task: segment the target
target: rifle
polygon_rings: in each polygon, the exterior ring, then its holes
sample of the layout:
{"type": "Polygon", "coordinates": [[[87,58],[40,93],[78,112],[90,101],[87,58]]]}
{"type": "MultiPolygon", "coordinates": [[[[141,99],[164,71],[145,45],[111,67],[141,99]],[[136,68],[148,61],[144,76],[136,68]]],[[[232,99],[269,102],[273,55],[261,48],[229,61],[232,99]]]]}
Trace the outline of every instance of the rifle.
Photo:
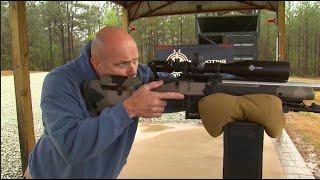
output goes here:
{"type": "MultiPolygon", "coordinates": [[[[198,101],[205,96],[216,93],[224,93],[234,95],[259,94],[269,94],[277,96],[282,100],[283,112],[296,111],[302,111],[320,113],[320,106],[314,103],[307,105],[302,101],[307,100],[314,100],[314,96],[313,88],[320,88],[320,83],[308,83],[288,82],[289,74],[289,62],[277,61],[237,61],[226,64],[200,62],[196,54],[192,62],[181,62],[177,60],[172,60],[165,61],[157,60],[151,61],[148,65],[152,71],[153,76],[152,80],[158,80],[160,72],[166,72],[168,73],[181,72],[173,78],[164,79],[164,85],[153,90],[160,92],[179,92],[185,95],[185,100],[167,100],[167,106],[177,107],[175,112],[182,110],[186,111],[185,116],[186,119],[200,119],[198,108],[198,101]]],[[[261,178],[262,174],[262,161],[264,132],[264,128],[258,124],[240,121],[230,123],[224,126],[223,178],[261,178]]],[[[84,81],[82,88],[82,93],[87,106],[88,110],[98,113],[106,107],[111,107],[121,101],[129,97],[141,84],[138,78],[118,76],[104,76],[98,80],[84,81]]]]}
{"type": "MultiPolygon", "coordinates": [[[[147,64],[153,72],[152,80],[159,80],[159,72],[173,73],[174,72],[180,72],[176,77],[172,78],[164,79],[164,84],[160,87],[153,90],[159,92],[179,92],[185,95],[185,100],[168,100],[181,107],[176,111],[186,110],[186,119],[199,119],[198,106],[198,101],[203,97],[215,93],[224,93],[233,95],[260,94],[269,94],[277,96],[282,100],[283,110],[284,114],[290,111],[296,112],[300,111],[320,113],[320,106],[315,103],[307,105],[302,101],[307,100],[314,100],[315,95],[312,88],[320,88],[320,83],[310,83],[288,82],[289,74],[289,62],[281,61],[256,61],[252,60],[242,61],[237,61],[227,64],[217,63],[204,63],[199,60],[196,53],[192,62],[183,62],[172,60],[165,61],[161,60],[153,60],[147,64]]],[[[111,107],[119,102],[124,100],[130,96],[141,84],[138,78],[122,76],[115,76],[109,75],[101,77],[99,80],[84,81],[82,85],[82,94],[87,106],[88,110],[99,114],[104,107],[111,107]]]]}

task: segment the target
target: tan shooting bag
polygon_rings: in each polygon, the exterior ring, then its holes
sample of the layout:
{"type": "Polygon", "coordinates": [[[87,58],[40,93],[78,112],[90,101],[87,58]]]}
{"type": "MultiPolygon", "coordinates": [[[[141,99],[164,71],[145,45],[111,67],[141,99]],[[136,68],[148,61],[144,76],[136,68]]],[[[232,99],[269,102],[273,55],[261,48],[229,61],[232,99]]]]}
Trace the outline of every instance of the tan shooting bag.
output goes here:
{"type": "Polygon", "coordinates": [[[227,94],[221,93],[217,93],[205,97],[200,100],[198,106],[201,119],[205,128],[211,136],[215,137],[219,136],[222,132],[223,126],[230,122],[237,120],[242,120],[251,122],[256,123],[263,126],[266,132],[269,136],[274,138],[280,135],[283,128],[285,124],[285,117],[282,108],[282,101],[277,97],[273,95],[261,94],[255,94],[239,96],[235,96],[227,94]]]}

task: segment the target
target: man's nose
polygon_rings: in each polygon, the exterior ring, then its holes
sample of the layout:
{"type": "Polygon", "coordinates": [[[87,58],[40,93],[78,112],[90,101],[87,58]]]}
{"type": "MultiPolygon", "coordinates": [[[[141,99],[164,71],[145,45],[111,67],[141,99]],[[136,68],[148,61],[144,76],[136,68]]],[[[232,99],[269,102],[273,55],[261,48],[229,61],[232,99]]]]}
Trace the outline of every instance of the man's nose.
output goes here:
{"type": "Polygon", "coordinates": [[[136,76],[137,72],[137,67],[134,63],[130,63],[130,65],[127,70],[127,75],[130,76],[136,76]]]}

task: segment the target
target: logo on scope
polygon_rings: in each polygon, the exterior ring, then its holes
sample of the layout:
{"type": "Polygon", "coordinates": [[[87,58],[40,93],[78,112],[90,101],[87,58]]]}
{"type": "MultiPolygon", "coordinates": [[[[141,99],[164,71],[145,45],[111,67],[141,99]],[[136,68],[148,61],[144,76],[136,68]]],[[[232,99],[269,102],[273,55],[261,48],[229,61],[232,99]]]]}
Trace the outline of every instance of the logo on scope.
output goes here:
{"type": "Polygon", "coordinates": [[[187,56],[185,54],[181,53],[181,49],[178,49],[178,53],[175,48],[174,50],[173,48],[173,53],[171,54],[167,57],[167,61],[171,60],[175,62],[177,61],[180,62],[190,62],[192,61],[188,60],[187,56]]]}

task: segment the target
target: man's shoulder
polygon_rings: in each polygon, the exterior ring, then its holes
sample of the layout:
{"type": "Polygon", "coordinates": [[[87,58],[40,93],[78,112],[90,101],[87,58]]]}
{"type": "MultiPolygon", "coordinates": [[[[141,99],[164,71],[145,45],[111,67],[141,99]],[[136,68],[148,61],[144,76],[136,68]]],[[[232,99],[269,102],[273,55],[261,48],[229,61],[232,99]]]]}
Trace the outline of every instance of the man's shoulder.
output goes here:
{"type": "Polygon", "coordinates": [[[150,69],[150,68],[147,64],[139,63],[138,67],[138,71],[141,71],[141,73],[146,73],[151,70],[150,69]]]}
{"type": "Polygon", "coordinates": [[[42,98],[45,96],[52,96],[57,97],[62,96],[66,98],[71,96],[76,95],[77,87],[78,87],[70,77],[63,68],[56,68],[49,72],[46,76],[43,83],[42,90],[42,98]]]}
{"type": "Polygon", "coordinates": [[[44,86],[52,86],[56,88],[61,87],[61,88],[67,86],[71,85],[74,81],[67,68],[66,65],[61,65],[50,71],[46,76],[44,80],[44,86]]]}
{"type": "Polygon", "coordinates": [[[50,71],[46,76],[45,81],[52,80],[61,80],[66,78],[65,65],[61,65],[57,67],[50,71]]]}
{"type": "Polygon", "coordinates": [[[140,79],[140,80],[143,84],[148,83],[152,75],[151,69],[150,68],[147,64],[143,64],[139,63],[138,68],[138,76],[140,79]]]}

